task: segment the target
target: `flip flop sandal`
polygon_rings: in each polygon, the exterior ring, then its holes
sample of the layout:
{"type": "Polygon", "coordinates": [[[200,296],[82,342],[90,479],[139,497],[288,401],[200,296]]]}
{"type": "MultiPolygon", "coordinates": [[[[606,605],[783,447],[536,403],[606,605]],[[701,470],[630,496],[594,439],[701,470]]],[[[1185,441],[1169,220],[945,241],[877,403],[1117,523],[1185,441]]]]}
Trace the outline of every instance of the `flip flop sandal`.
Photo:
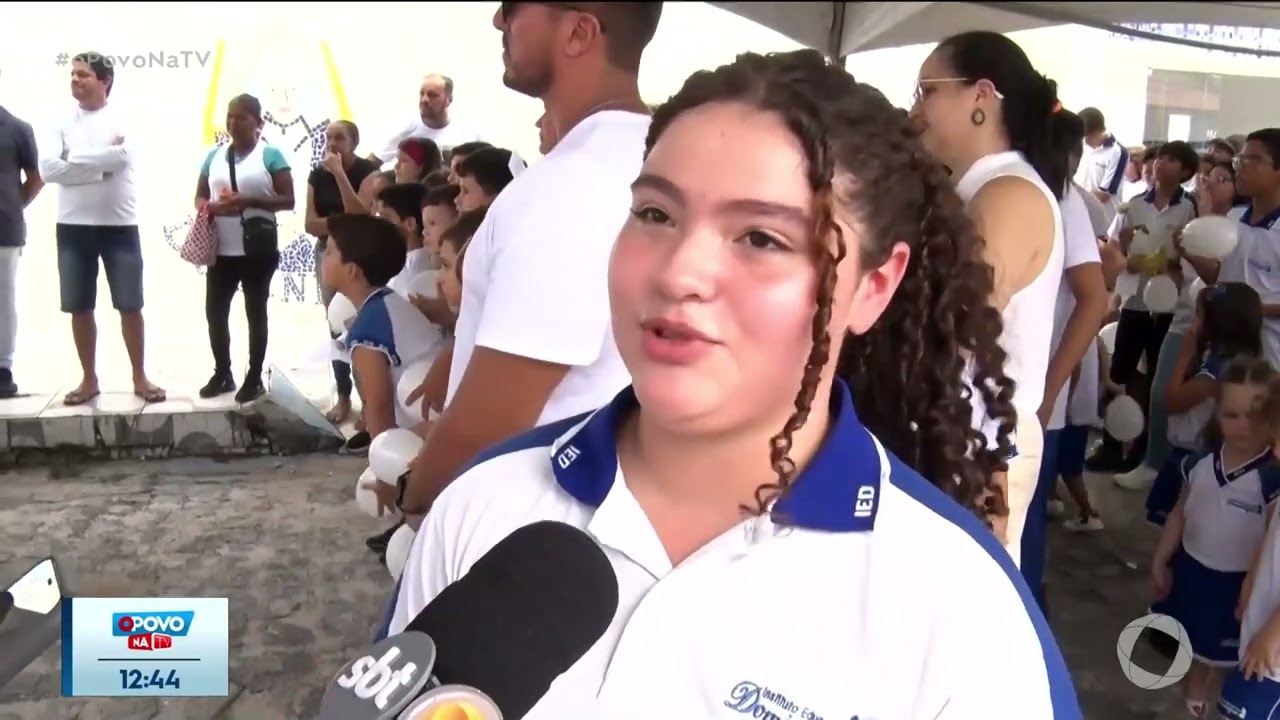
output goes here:
{"type": "Polygon", "coordinates": [[[1204,718],[1208,702],[1205,700],[1186,700],[1185,703],[1188,711],[1193,718],[1204,718]]]}
{"type": "Polygon", "coordinates": [[[167,398],[166,392],[162,388],[155,387],[142,391],[134,391],[135,396],[149,403],[155,403],[164,402],[167,398]]]}
{"type": "Polygon", "coordinates": [[[80,406],[92,401],[100,395],[100,391],[96,390],[92,391],[85,391],[77,389],[66,394],[63,399],[64,406],[80,406]]]}

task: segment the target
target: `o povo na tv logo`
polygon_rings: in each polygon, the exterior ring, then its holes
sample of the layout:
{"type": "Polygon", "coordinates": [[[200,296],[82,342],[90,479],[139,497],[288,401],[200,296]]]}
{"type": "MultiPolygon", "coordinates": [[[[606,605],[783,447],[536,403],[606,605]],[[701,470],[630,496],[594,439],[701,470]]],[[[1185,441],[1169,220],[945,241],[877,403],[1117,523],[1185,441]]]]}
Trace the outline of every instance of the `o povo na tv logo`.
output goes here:
{"type": "Polygon", "coordinates": [[[1190,670],[1192,662],[1191,644],[1186,628],[1173,617],[1158,613],[1151,613],[1128,623],[1117,638],[1117,655],[1122,672],[1131,683],[1145,690],[1156,690],[1171,686],[1180,681],[1190,670]],[[1133,656],[1139,640],[1144,631],[1159,633],[1176,642],[1176,652],[1166,669],[1159,673],[1151,671],[1135,663],[1133,656]]]}
{"type": "Polygon", "coordinates": [[[127,638],[127,649],[137,651],[162,650],[172,648],[174,637],[187,637],[194,619],[195,611],[150,611],[138,612],[112,613],[112,636],[127,638]]]}

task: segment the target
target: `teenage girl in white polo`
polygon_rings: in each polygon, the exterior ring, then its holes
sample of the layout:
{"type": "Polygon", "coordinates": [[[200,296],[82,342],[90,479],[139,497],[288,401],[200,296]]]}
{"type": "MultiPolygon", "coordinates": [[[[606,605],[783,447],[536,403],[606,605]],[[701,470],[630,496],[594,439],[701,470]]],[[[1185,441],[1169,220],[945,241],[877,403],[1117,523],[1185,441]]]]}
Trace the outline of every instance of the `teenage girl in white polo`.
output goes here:
{"type": "MultiPolygon", "coordinates": [[[[985,524],[889,451],[860,415],[861,398],[835,370],[842,345],[876,361],[871,367],[846,357],[843,368],[861,367],[890,389],[911,380],[952,423],[928,426],[928,434],[955,451],[944,471],[971,476],[974,461],[964,456],[969,410],[960,376],[971,335],[968,311],[991,285],[975,233],[942,168],[926,156],[900,110],[812,50],[767,56],[745,54],[731,65],[695,74],[653,117],[644,165],[633,186],[630,216],[613,249],[608,278],[613,334],[634,383],[603,409],[535,429],[483,454],[441,493],[422,526],[409,559],[390,630],[398,633],[423,606],[512,530],[538,520],[566,521],[593,536],[611,561],[621,589],[613,624],[589,652],[557,679],[525,719],[696,717],[892,718],[896,720],[1076,720],[1081,717],[1073,688],[1049,629],[1013,563],[985,524]],[[934,344],[901,343],[898,357],[876,354],[877,336],[904,338],[923,321],[943,327],[934,344]]],[[[965,484],[969,505],[985,489],[965,484]]]]}

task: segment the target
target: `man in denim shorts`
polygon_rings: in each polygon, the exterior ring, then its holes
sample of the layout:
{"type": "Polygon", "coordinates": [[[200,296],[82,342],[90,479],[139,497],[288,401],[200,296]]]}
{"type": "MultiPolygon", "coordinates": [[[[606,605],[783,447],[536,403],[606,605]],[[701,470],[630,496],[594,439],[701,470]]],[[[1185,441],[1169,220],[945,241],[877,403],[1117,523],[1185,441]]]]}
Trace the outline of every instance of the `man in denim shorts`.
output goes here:
{"type": "Polygon", "coordinates": [[[92,401],[100,392],[96,370],[97,329],[94,317],[99,260],[105,270],[114,308],[120,312],[123,337],[132,367],[134,394],[148,402],[163,402],[166,393],[148,379],[143,366],[144,346],[142,259],[136,216],[132,160],[121,116],[106,102],[115,79],[110,59],[92,51],[76,56],[71,64],[71,89],[78,106],[51,130],[41,146],[40,168],[45,181],[60,186],[56,234],[61,310],[71,315],[74,341],[83,372],[82,383],[63,398],[66,405],[80,405],[92,401]]]}

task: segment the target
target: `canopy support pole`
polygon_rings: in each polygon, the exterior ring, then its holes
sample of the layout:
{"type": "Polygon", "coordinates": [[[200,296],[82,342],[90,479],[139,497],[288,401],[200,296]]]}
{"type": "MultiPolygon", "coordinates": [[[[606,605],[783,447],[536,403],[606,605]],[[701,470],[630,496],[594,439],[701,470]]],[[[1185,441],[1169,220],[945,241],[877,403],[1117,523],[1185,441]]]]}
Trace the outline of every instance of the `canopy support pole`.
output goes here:
{"type": "Polygon", "coordinates": [[[831,2],[833,15],[827,43],[827,57],[833,62],[839,63],[843,67],[844,54],[842,52],[843,39],[846,16],[846,2],[831,2]]]}

